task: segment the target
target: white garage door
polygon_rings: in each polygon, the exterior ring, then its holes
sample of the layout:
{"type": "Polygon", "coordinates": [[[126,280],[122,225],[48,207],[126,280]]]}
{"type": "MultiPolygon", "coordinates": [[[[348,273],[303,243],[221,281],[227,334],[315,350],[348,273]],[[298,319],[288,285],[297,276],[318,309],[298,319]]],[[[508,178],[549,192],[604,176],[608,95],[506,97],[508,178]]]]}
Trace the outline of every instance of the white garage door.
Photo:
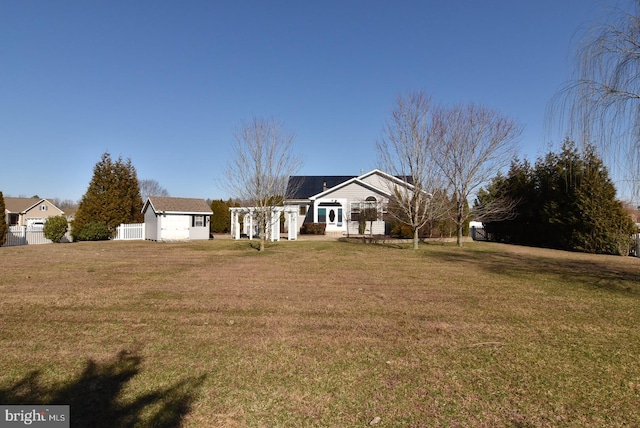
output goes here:
{"type": "Polygon", "coordinates": [[[190,216],[174,215],[169,215],[161,217],[161,240],[185,240],[189,238],[190,216]]]}

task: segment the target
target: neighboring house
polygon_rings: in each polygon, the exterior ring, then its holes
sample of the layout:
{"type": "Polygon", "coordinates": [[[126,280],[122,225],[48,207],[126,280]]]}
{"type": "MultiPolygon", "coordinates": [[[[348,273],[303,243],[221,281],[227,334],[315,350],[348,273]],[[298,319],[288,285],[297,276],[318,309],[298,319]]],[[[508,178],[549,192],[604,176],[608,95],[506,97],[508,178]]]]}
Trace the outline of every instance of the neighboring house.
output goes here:
{"type": "Polygon", "coordinates": [[[204,199],[166,197],[150,196],[145,203],[142,211],[144,216],[145,238],[152,240],[204,240],[210,238],[209,226],[211,217],[214,213],[204,199]]]}
{"type": "Polygon", "coordinates": [[[5,207],[5,219],[8,225],[13,226],[42,226],[49,217],[64,215],[66,214],[51,202],[43,198],[24,198],[4,197],[5,207]]]}
{"type": "Polygon", "coordinates": [[[388,202],[394,187],[412,186],[407,184],[402,180],[376,169],[359,176],[290,176],[288,194],[293,196],[284,202],[286,206],[296,206],[298,211],[298,224],[309,223],[326,223],[326,233],[333,234],[358,234],[360,221],[364,212],[375,212],[376,220],[372,222],[366,221],[364,234],[389,234],[389,225],[385,220],[388,202]]]}

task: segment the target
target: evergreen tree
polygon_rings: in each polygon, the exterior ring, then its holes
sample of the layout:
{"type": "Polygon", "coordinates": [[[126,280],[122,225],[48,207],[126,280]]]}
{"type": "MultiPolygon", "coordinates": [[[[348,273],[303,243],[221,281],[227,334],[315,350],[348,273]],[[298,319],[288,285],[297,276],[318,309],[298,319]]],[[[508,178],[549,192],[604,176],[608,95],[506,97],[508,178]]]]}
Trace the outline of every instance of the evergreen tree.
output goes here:
{"type": "Polygon", "coordinates": [[[138,223],[143,221],[142,208],[142,202],[136,170],[129,159],[125,161],[120,157],[114,163],[109,153],[105,152],[98,163],[94,167],[93,177],[86,192],[81,199],[72,227],[72,234],[75,240],[80,240],[88,236],[83,233],[83,229],[89,227],[95,228],[96,225],[104,226],[110,235],[114,234],[117,227],[122,223],[138,223]]]}
{"type": "Polygon", "coordinates": [[[0,246],[4,245],[6,241],[6,237],[8,228],[5,217],[5,205],[3,193],[4,192],[0,191],[0,212],[2,219],[1,217],[0,224],[0,246]]]}
{"type": "Polygon", "coordinates": [[[616,191],[605,167],[591,145],[580,152],[572,141],[565,140],[559,153],[550,153],[537,161],[533,170],[525,163],[514,163],[506,177],[497,177],[482,195],[487,198],[506,195],[519,201],[514,219],[485,224],[485,228],[492,238],[505,242],[586,252],[612,254],[626,254],[633,231],[633,223],[620,201],[616,200],[616,191]]]}
{"type": "Polygon", "coordinates": [[[526,161],[521,161],[514,159],[506,176],[499,175],[493,179],[489,186],[478,193],[478,200],[475,205],[479,206],[489,205],[497,200],[508,200],[514,205],[513,212],[505,218],[495,218],[483,221],[485,230],[491,239],[500,242],[509,242],[519,244],[527,243],[527,237],[532,231],[536,224],[534,216],[536,200],[536,194],[534,190],[533,171],[531,165],[526,161]]]}
{"type": "Polygon", "coordinates": [[[581,215],[572,235],[571,243],[574,248],[585,252],[626,255],[629,249],[630,236],[634,231],[634,225],[631,218],[620,201],[616,199],[616,190],[601,159],[596,155],[594,147],[588,146],[583,153],[583,169],[581,173],[581,182],[577,189],[576,196],[576,206],[581,215]]]}
{"type": "Polygon", "coordinates": [[[211,233],[226,233],[230,232],[231,214],[229,210],[230,202],[226,202],[222,200],[212,200],[210,206],[213,213],[210,223],[210,229],[211,233]]]}

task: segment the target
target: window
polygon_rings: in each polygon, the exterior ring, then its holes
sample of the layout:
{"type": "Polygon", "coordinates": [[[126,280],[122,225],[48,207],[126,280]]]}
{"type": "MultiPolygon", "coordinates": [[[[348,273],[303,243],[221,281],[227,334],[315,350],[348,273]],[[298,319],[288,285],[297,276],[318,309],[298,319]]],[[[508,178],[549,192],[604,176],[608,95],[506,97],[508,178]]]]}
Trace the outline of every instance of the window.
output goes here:
{"type": "Polygon", "coordinates": [[[308,206],[303,205],[299,206],[299,215],[304,216],[306,215],[307,211],[307,207],[308,206]]]}
{"type": "Polygon", "coordinates": [[[361,215],[364,216],[367,221],[374,221],[380,219],[380,214],[378,211],[377,201],[375,197],[369,195],[361,206],[361,215]]]}
{"type": "Polygon", "coordinates": [[[197,215],[193,217],[193,227],[204,227],[204,216],[198,215],[197,215]]]}
{"type": "Polygon", "coordinates": [[[364,205],[363,208],[368,209],[376,208],[377,202],[376,198],[372,196],[368,196],[370,197],[367,197],[363,205],[364,205]]]}
{"type": "Polygon", "coordinates": [[[350,207],[350,219],[353,221],[357,221],[359,220],[360,212],[360,203],[358,202],[351,202],[350,207]]]}
{"type": "Polygon", "coordinates": [[[318,223],[326,223],[326,208],[318,208],[318,223]]]}
{"type": "Polygon", "coordinates": [[[41,205],[40,208],[41,211],[46,211],[48,210],[48,206],[46,205],[41,205]]]}

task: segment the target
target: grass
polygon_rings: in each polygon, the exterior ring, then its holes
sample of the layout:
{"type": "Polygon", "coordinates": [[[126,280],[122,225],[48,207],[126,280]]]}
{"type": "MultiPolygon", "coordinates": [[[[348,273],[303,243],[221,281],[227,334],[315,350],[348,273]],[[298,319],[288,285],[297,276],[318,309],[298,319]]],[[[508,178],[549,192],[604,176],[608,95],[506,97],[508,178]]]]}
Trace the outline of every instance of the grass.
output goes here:
{"type": "Polygon", "coordinates": [[[198,243],[106,242],[0,248],[0,403],[70,403],[73,426],[176,426],[195,427],[366,426],[375,417],[381,417],[378,426],[445,427],[640,426],[640,259],[590,255],[474,242],[461,249],[443,244],[423,245],[417,252],[400,245],[371,245],[326,241],[279,242],[260,254],[245,241],[218,240],[198,243]]]}

